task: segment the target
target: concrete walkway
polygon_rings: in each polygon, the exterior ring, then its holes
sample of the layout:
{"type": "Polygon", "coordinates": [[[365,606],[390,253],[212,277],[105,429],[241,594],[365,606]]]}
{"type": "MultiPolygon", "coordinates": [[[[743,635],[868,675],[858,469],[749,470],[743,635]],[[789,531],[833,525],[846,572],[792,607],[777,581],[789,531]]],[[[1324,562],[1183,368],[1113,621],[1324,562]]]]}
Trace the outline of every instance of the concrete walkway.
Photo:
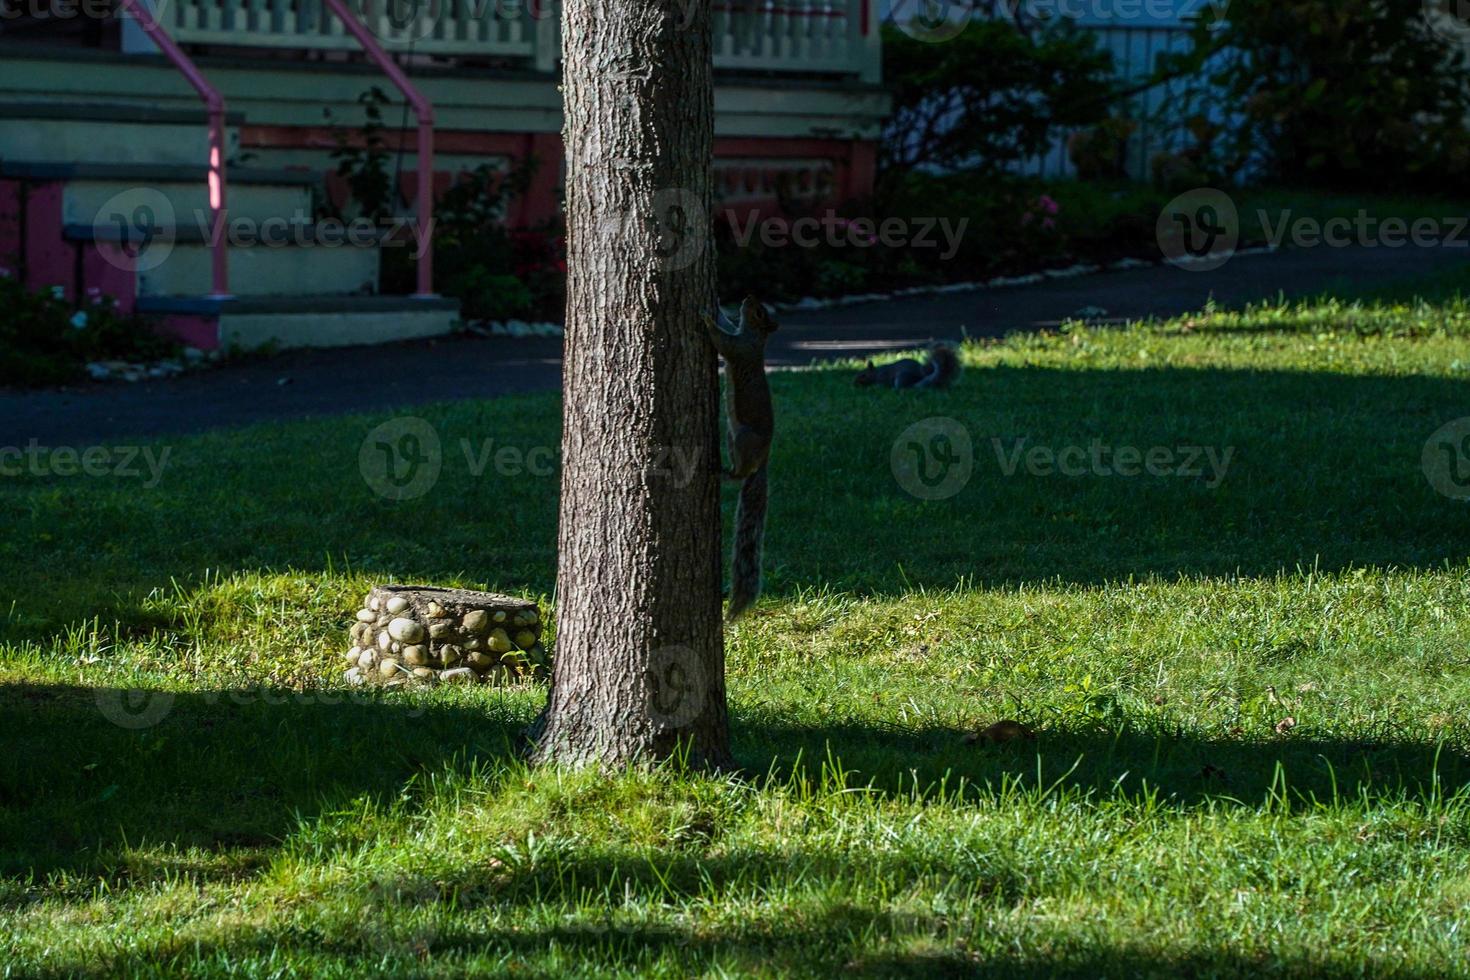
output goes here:
{"type": "MultiPolygon", "coordinates": [[[[326,351],[293,351],[161,381],[99,384],[36,392],[0,390],[0,446],[26,446],[32,439],[44,446],[76,446],[237,426],[259,421],[388,410],[422,404],[555,388],[560,384],[560,340],[463,337],[326,351]]],[[[1046,282],[1029,286],[901,300],[785,315],[770,354],[773,364],[794,365],[912,346],[930,339],[989,336],[1053,326],[1087,306],[1105,309],[1109,320],[1174,315],[1199,308],[1211,297],[1228,307],[1279,295],[1308,295],[1348,285],[1359,288],[1462,267],[1470,258],[1463,249],[1318,248],[1236,257],[1217,271],[1193,272],[1162,266],[1046,282]]]]}

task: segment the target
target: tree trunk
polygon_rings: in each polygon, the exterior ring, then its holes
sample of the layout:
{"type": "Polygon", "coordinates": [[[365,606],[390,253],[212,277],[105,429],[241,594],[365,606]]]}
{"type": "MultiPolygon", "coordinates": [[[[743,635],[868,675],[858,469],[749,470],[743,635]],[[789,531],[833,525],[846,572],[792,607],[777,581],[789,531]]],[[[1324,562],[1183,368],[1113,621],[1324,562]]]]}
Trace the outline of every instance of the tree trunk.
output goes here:
{"type": "Polygon", "coordinates": [[[680,754],[697,766],[730,765],[720,606],[720,535],[717,365],[697,315],[715,302],[709,232],[713,107],[708,3],[685,0],[563,0],[563,41],[567,201],[568,289],[564,370],[563,455],[553,680],[547,708],[533,730],[533,760],[565,764],[618,766],[680,754]]]}

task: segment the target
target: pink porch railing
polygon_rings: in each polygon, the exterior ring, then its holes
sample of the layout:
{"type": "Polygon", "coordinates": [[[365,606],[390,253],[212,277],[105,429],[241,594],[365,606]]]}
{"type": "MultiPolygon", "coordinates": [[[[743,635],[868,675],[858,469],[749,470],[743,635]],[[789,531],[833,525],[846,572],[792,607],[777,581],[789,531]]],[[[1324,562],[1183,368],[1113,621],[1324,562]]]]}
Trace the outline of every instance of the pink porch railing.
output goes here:
{"type": "Polygon", "coordinates": [[[335,13],[365,52],[402,93],[414,110],[418,125],[417,136],[417,201],[416,234],[418,251],[416,297],[434,298],[432,274],[433,186],[434,139],[433,131],[434,113],[432,105],[412,83],[397,64],[347,6],[345,0],[325,0],[325,5],[335,13]]]}
{"type": "Polygon", "coordinates": [[[221,94],[205,77],[157,21],[145,0],[120,0],[122,7],[133,14],[139,26],[200,95],[207,107],[209,131],[208,194],[210,213],[212,289],[212,298],[225,298],[229,296],[228,279],[228,243],[225,224],[227,219],[227,179],[225,153],[225,103],[221,94]]]}

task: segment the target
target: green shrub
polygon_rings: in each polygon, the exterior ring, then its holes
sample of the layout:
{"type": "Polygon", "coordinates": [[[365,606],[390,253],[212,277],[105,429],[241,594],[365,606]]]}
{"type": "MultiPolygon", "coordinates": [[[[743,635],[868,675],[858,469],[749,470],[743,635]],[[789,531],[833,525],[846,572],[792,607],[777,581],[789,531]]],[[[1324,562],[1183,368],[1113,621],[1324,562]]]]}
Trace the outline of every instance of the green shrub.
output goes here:
{"type": "Polygon", "coordinates": [[[500,320],[528,316],[535,308],[534,299],[530,289],[515,276],[493,273],[481,265],[471,265],[445,284],[444,292],[461,300],[463,316],[473,320],[500,320]]]}
{"type": "MultiPolygon", "coordinates": [[[[434,208],[434,289],[459,300],[466,320],[489,320],[533,316],[559,319],[565,303],[564,237],[554,223],[528,230],[509,230],[504,219],[511,203],[524,193],[540,162],[531,157],[506,169],[488,163],[457,176],[451,187],[437,198],[434,208]]],[[[380,222],[393,214],[393,182],[389,167],[391,155],[383,138],[383,109],[392,100],[376,86],[358,97],[366,118],[353,140],[340,133],[333,156],[361,214],[380,222]]],[[[412,247],[392,247],[382,250],[381,289],[392,294],[412,292],[416,285],[416,263],[412,247]]],[[[408,239],[393,244],[407,246],[408,239]]]]}
{"type": "Polygon", "coordinates": [[[1464,189],[1470,166],[1470,136],[1465,121],[1470,109],[1470,77],[1464,40],[1456,40],[1421,0],[1233,0],[1222,22],[1200,20],[1196,26],[1193,52],[1181,60],[1181,67],[1204,71],[1225,97],[1229,129],[1218,142],[1216,170],[1323,188],[1389,190],[1432,187],[1443,194],[1464,189]]]}
{"type": "Polygon", "coordinates": [[[878,196],[881,202],[914,171],[965,170],[1005,179],[1015,164],[1043,151],[1062,129],[1086,127],[1102,121],[1108,114],[1107,100],[1099,96],[1115,86],[1111,54],[1096,47],[1095,36],[1063,19],[1026,31],[1009,20],[974,19],[958,36],[938,44],[917,40],[892,27],[884,29],[883,65],[885,84],[893,100],[893,111],[884,128],[880,152],[878,196]]]}
{"type": "Polygon", "coordinates": [[[336,147],[330,156],[337,161],[336,173],[345,180],[353,200],[357,203],[363,216],[380,222],[394,213],[394,180],[389,168],[390,154],[383,136],[383,108],[393,101],[380,87],[374,86],[359,95],[357,101],[363,108],[365,121],[358,131],[360,142],[354,142],[343,132],[336,132],[336,147]]]}
{"type": "Polygon", "coordinates": [[[29,291],[14,277],[0,275],[0,344],[0,384],[43,385],[64,383],[80,377],[85,362],[104,360],[150,361],[168,357],[179,351],[177,343],[158,334],[144,317],[119,313],[113,300],[94,291],[80,307],[67,302],[56,290],[29,291]]]}

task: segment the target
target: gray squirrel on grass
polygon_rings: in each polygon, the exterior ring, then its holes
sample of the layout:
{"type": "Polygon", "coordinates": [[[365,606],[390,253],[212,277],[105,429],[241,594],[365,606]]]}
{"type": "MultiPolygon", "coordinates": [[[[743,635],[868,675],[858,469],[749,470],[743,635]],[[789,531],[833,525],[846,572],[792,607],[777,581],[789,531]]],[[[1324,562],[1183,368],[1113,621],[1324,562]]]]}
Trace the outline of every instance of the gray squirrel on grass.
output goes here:
{"type": "Polygon", "coordinates": [[[935,343],[929,347],[927,360],[923,363],[908,357],[887,365],[875,366],[873,360],[868,360],[866,366],[856,377],[854,382],[857,387],[879,386],[898,389],[911,388],[948,388],[959,376],[962,369],[955,347],[946,343],[935,343]]]}

